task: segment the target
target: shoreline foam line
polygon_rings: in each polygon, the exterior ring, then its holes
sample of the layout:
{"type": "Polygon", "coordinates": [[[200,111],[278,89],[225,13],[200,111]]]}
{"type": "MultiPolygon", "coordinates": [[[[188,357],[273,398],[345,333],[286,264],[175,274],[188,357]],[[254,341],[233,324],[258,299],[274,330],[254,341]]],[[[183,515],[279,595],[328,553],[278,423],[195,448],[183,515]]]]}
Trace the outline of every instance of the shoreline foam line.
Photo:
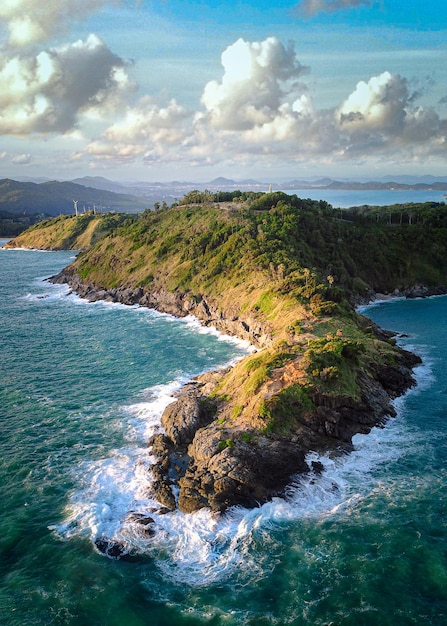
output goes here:
{"type": "MultiPolygon", "coordinates": [[[[398,461],[418,442],[417,435],[406,427],[405,419],[405,403],[409,394],[414,394],[432,383],[427,365],[417,367],[418,385],[396,400],[398,416],[388,421],[384,428],[376,427],[367,435],[357,435],[353,438],[354,450],[348,454],[339,456],[310,454],[311,460],[323,460],[325,468],[319,476],[313,475],[291,482],[284,498],[277,497],[256,509],[231,508],[222,517],[205,509],[189,515],[176,511],[161,515],[151,510],[155,507],[155,501],[147,497],[149,456],[143,440],[148,431],[141,432],[134,446],[112,450],[107,458],[93,462],[85,461],[83,465],[83,480],[87,487],[72,493],[65,522],[52,528],[63,540],[82,535],[93,542],[98,535],[107,536],[126,545],[131,552],[158,560],[156,566],[164,576],[175,583],[198,587],[224,580],[238,571],[263,569],[265,565],[256,564],[251,548],[254,541],[265,535],[268,539],[274,531],[299,521],[314,520],[318,522],[351,514],[378,486],[376,474],[378,466],[398,461]],[[156,535],[147,538],[129,517],[133,513],[148,515],[155,519],[156,535]]],[[[181,384],[179,380],[149,389],[153,400],[123,407],[129,416],[147,423],[149,418],[154,429],[159,426],[158,417],[181,384]]]]}

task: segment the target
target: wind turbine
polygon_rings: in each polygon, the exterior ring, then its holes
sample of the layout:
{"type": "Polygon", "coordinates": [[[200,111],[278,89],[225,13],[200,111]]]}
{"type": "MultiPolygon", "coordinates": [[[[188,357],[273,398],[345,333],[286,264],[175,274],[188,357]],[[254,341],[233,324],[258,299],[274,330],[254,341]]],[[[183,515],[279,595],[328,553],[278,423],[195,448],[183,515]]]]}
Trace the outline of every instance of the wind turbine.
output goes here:
{"type": "Polygon", "coordinates": [[[78,202],[77,200],[73,200],[73,203],[75,211],[75,215],[78,216],[78,207],[77,209],[78,202]]]}

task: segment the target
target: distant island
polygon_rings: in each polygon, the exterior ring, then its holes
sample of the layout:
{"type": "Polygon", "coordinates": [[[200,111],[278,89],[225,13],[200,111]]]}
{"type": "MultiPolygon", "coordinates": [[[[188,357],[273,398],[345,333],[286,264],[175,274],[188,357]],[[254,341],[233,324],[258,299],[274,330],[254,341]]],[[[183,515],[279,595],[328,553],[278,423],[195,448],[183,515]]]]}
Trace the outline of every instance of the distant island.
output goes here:
{"type": "MultiPolygon", "coordinates": [[[[366,433],[395,414],[392,401],[415,383],[412,371],[421,359],[397,346],[393,333],[384,331],[355,311],[355,305],[375,298],[378,292],[411,297],[447,293],[447,205],[432,203],[357,208],[341,213],[324,201],[305,200],[282,192],[192,192],[173,206],[148,211],[117,224],[77,256],[52,282],[66,283],[82,297],[92,301],[101,299],[150,307],[177,316],[194,315],[205,324],[248,341],[257,350],[226,371],[207,373],[186,385],[162,416],[163,432],[148,442],[159,461],[153,466],[154,492],[162,508],[191,512],[206,506],[221,512],[233,505],[255,506],[282,492],[294,474],[322,471],[319,463],[309,464],[305,455],[311,450],[349,452],[354,433],[366,433]]],[[[29,230],[28,246],[51,227],[51,222],[29,230]]]]}

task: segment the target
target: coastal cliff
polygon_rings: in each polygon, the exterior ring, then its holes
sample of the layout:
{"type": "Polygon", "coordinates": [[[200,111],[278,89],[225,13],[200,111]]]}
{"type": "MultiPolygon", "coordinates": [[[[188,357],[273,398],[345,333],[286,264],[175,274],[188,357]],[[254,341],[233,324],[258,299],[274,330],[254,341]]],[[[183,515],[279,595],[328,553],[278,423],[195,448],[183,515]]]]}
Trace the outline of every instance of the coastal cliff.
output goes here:
{"type": "MultiPolygon", "coordinates": [[[[299,207],[276,204],[268,210],[252,207],[230,211],[217,207],[174,207],[158,214],[146,214],[134,226],[119,229],[82,254],[52,281],[69,284],[72,290],[91,301],[104,300],[153,308],[176,316],[194,315],[204,324],[247,341],[257,349],[228,370],[205,373],[185,386],[161,416],[163,431],[149,442],[150,453],[157,459],[152,469],[154,494],[163,509],[192,512],[205,506],[220,512],[233,505],[254,506],[282,493],[294,475],[322,471],[320,463],[307,464],[306,456],[309,451],[350,452],[353,434],[366,433],[395,414],[392,401],[415,383],[412,370],[420,361],[419,357],[397,347],[393,337],[353,310],[339,278],[328,273],[328,269],[310,269],[297,262],[303,251],[298,237],[306,218],[331,224],[329,209],[316,203],[299,207]]],[[[356,279],[363,292],[371,288],[356,279]]],[[[346,230],[345,224],[335,226],[340,234],[346,230]]]]}
{"type": "MultiPolygon", "coordinates": [[[[274,339],[271,326],[249,316],[236,319],[203,297],[195,298],[189,294],[125,287],[107,289],[85,282],[69,267],[53,278],[53,282],[68,283],[75,292],[91,301],[104,300],[148,307],[178,316],[194,315],[204,324],[249,341],[260,349],[228,370],[203,374],[183,388],[162,415],[163,434],[155,435],[148,444],[157,461],[152,469],[154,494],[163,508],[171,510],[177,507],[187,513],[205,507],[221,512],[232,505],[255,506],[281,493],[295,474],[322,471],[319,464],[307,465],[305,457],[310,450],[349,452],[353,434],[368,433],[373,426],[382,425],[395,411],[391,401],[414,384],[412,368],[420,362],[420,358],[389,343],[391,333],[385,333],[361,316],[355,315],[359,333],[366,332],[371,345],[367,348],[343,338],[342,332],[321,337],[308,333],[298,341],[278,346],[274,339]],[[335,362],[349,380],[341,382],[335,362]],[[262,370],[265,377],[256,379],[256,370],[262,370]],[[270,362],[270,374],[265,374],[265,365],[270,362]]],[[[323,320],[325,325],[335,322],[332,318],[323,320]]],[[[308,318],[314,325],[318,318],[308,318]]]]}
{"type": "MultiPolygon", "coordinates": [[[[355,311],[355,305],[369,300],[378,292],[415,297],[444,292],[447,284],[446,206],[388,207],[348,211],[342,216],[328,204],[279,193],[236,193],[237,197],[219,197],[219,202],[208,194],[184,198],[180,205],[119,221],[105,235],[92,242],[52,281],[69,284],[72,290],[91,301],[104,300],[148,307],[177,316],[193,315],[203,323],[248,342],[255,350],[226,371],[207,372],[185,386],[162,415],[162,431],[149,442],[149,453],[157,460],[152,467],[153,492],[163,511],[178,508],[188,513],[204,507],[221,512],[233,505],[255,506],[283,492],[296,475],[323,470],[319,462],[308,465],[308,451],[349,452],[355,433],[368,433],[373,426],[382,425],[394,413],[393,400],[414,384],[413,369],[420,361],[419,357],[399,348],[391,332],[386,332],[355,311]]],[[[41,225],[28,240],[31,248],[41,230],[50,228],[41,225]]]]}

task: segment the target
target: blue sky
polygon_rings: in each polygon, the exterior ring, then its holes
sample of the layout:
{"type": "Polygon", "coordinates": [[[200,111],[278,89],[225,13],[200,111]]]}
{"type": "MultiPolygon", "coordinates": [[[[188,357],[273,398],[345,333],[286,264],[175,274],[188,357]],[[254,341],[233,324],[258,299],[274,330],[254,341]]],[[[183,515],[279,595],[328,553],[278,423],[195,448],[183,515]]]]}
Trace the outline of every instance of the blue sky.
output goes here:
{"type": "Polygon", "coordinates": [[[9,177],[43,176],[61,179],[98,175],[120,180],[179,180],[206,181],[221,175],[239,180],[250,177],[266,180],[310,176],[377,177],[392,174],[447,174],[447,9],[433,0],[315,0],[269,2],[180,2],[173,0],[2,0],[0,7],[0,173],[9,177]]]}

